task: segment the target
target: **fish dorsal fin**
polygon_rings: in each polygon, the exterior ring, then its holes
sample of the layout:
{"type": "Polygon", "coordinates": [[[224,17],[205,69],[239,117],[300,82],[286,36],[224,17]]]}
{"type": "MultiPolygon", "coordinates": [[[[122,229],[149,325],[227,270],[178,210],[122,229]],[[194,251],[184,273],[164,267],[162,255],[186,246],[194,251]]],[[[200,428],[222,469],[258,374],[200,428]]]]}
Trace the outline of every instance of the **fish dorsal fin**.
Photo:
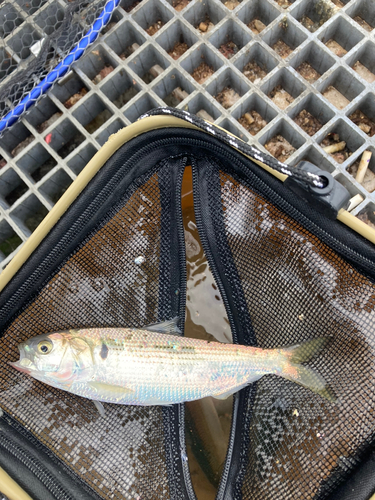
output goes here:
{"type": "Polygon", "coordinates": [[[112,400],[121,398],[129,395],[135,392],[134,390],[124,387],[116,385],[99,382],[92,381],[87,383],[89,387],[95,390],[97,398],[103,400],[108,399],[112,400]]]}
{"type": "Polygon", "coordinates": [[[143,328],[148,331],[155,332],[164,333],[174,335],[181,335],[182,333],[178,326],[179,317],[174,317],[173,319],[164,321],[164,322],[159,323],[146,326],[146,327],[143,328]]]}

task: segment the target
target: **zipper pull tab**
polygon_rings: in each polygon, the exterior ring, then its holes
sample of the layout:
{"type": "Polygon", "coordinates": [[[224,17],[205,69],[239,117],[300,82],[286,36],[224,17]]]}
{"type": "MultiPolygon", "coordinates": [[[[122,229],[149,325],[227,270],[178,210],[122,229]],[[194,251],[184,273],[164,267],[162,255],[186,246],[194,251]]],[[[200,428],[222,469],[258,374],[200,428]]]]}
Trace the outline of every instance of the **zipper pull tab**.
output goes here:
{"type": "Polygon", "coordinates": [[[297,179],[290,175],[284,182],[289,189],[302,198],[312,207],[319,212],[324,214],[329,219],[335,220],[340,209],[349,207],[350,194],[347,189],[336,180],[327,172],[320,169],[310,162],[304,161],[298,165],[298,169],[310,173],[317,175],[324,181],[324,187],[322,188],[308,184],[303,180],[297,179]]]}

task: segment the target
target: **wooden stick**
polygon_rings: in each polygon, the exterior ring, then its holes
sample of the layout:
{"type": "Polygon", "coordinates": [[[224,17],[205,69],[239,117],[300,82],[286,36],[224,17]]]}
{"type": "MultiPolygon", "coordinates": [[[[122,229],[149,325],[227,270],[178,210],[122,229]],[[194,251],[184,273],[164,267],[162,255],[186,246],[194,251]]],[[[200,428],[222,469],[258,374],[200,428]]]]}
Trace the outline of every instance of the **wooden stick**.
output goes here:
{"type": "Polygon", "coordinates": [[[349,205],[347,209],[348,213],[349,212],[355,208],[363,201],[363,197],[359,194],[356,195],[350,199],[349,205]]]}
{"type": "Polygon", "coordinates": [[[330,154],[341,151],[346,148],[346,143],[347,142],[343,141],[323,148],[323,149],[325,152],[330,154]]]}
{"type": "Polygon", "coordinates": [[[364,179],[368,166],[372,156],[372,152],[367,150],[365,151],[364,151],[359,165],[357,173],[355,178],[357,182],[362,183],[364,179]]]}

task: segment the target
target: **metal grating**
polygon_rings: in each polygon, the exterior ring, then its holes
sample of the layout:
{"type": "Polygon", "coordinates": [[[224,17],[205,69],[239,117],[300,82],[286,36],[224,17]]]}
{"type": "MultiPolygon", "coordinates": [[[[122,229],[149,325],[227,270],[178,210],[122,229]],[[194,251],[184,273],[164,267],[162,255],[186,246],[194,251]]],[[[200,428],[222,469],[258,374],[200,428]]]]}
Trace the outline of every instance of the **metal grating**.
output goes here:
{"type": "MultiPolygon", "coordinates": [[[[355,195],[361,195],[363,201],[351,212],[370,224],[375,224],[375,143],[372,137],[375,132],[375,72],[374,51],[375,3],[371,0],[294,0],[243,0],[241,4],[234,0],[170,0],[123,0],[99,39],[66,77],[25,117],[0,139],[0,267],[4,267],[95,153],[113,133],[135,121],[140,115],[155,107],[168,105],[187,110],[215,123],[293,166],[305,158],[331,173],[355,195]],[[373,153],[364,182],[360,185],[354,178],[358,163],[365,149],[373,153]],[[331,154],[323,150],[324,145],[346,142],[344,150],[331,154]]],[[[14,0],[4,2],[0,9],[8,21],[22,8],[24,21],[13,31],[12,21],[3,22],[0,34],[6,43],[0,52],[4,64],[14,64],[15,68],[33,54],[30,49],[16,50],[20,30],[31,39],[30,47],[40,38],[48,20],[47,9],[54,9],[56,16],[64,6],[63,0],[14,0]]]]}

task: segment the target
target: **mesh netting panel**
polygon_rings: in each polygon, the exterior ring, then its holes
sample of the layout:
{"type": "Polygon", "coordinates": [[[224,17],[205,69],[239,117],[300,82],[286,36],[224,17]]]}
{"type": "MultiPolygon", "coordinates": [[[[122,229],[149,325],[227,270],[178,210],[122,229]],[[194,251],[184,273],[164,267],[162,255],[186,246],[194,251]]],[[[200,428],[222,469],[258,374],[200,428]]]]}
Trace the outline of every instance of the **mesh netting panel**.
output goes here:
{"type": "Polygon", "coordinates": [[[100,227],[62,267],[43,289],[37,298],[9,327],[0,341],[0,349],[3,354],[0,361],[0,380],[1,406],[16,418],[88,484],[106,498],[133,500],[141,498],[156,500],[170,497],[165,461],[163,417],[160,407],[138,407],[105,404],[106,418],[100,417],[91,401],[54,389],[15,371],[7,363],[18,358],[17,344],[38,334],[71,328],[109,326],[139,326],[155,323],[158,319],[161,207],[158,180],[156,173],[136,191],[120,209],[113,209],[100,227]],[[145,260],[140,267],[138,256],[145,260]]]}
{"type": "Polygon", "coordinates": [[[373,348],[375,344],[374,319],[375,291],[374,285],[303,228],[250,189],[238,183],[232,176],[221,173],[222,200],[227,238],[240,277],[259,347],[267,348],[295,344],[314,337],[329,336],[334,339],[321,355],[309,363],[327,380],[337,396],[337,403],[331,403],[298,385],[275,376],[266,376],[258,382],[256,395],[248,437],[247,465],[242,488],[243,498],[250,500],[324,498],[357,463],[361,450],[372,437],[375,427],[374,362],[373,348]]]}
{"type": "Polygon", "coordinates": [[[102,0],[85,1],[79,0],[68,0],[64,1],[52,0],[13,0],[0,3],[0,120],[21,101],[23,97],[69,54],[75,45],[89,29],[102,11],[106,1],[102,0]]]}

